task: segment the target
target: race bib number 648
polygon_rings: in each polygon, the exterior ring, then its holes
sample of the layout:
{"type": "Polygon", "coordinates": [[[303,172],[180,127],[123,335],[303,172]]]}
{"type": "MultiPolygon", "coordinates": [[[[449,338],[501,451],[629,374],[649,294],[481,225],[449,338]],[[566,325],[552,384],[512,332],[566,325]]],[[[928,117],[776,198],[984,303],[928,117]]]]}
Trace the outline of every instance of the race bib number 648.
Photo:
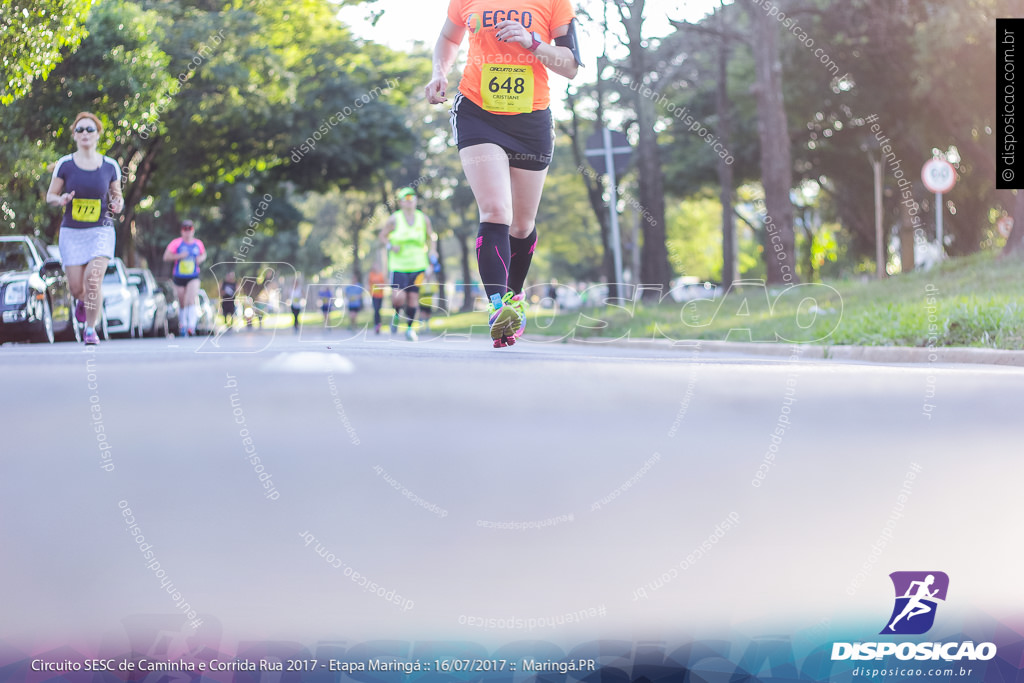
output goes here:
{"type": "Polygon", "coordinates": [[[481,93],[484,110],[501,113],[527,113],[532,111],[534,95],[534,78],[532,65],[485,64],[481,71],[481,93]]]}

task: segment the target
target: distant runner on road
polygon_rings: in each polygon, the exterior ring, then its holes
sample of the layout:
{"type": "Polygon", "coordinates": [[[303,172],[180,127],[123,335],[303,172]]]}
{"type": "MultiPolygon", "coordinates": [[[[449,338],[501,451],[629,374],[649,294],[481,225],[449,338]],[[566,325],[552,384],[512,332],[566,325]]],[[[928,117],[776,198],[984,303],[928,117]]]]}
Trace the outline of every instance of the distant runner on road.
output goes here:
{"type": "Polygon", "coordinates": [[[406,338],[411,341],[418,340],[413,325],[417,311],[419,290],[416,280],[428,267],[430,258],[437,258],[436,239],[430,219],[421,211],[417,209],[417,195],[411,187],[405,187],[398,191],[397,196],[401,208],[388,218],[381,230],[379,240],[389,252],[389,267],[392,272],[392,300],[394,314],[391,325],[391,333],[396,335],[404,308],[406,327],[406,338]]]}
{"type": "Polygon", "coordinates": [[[198,319],[198,312],[196,304],[200,282],[200,264],[206,260],[206,250],[201,240],[195,238],[195,227],[192,220],[186,218],[181,224],[181,236],[171,241],[164,253],[163,258],[164,262],[173,262],[172,280],[179,303],[180,311],[179,323],[180,327],[180,336],[195,336],[198,319]]]}

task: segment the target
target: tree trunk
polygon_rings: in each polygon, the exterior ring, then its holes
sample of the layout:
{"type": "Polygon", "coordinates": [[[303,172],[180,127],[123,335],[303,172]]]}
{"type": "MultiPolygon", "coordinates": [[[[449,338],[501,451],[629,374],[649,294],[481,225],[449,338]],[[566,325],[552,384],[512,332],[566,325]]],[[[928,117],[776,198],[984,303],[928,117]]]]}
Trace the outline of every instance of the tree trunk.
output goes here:
{"type": "Polygon", "coordinates": [[[777,38],[778,22],[766,12],[748,0],[745,7],[750,15],[754,26],[752,47],[756,72],[756,95],[759,120],[758,125],[761,153],[761,169],[767,215],[765,221],[769,234],[766,242],[765,257],[769,284],[797,283],[794,223],[794,212],[790,197],[792,185],[792,166],[790,145],[781,78],[781,64],[777,38]]]}
{"type": "MultiPolygon", "coordinates": [[[[117,225],[117,242],[121,247],[121,252],[128,267],[134,267],[136,263],[135,236],[135,223],[136,207],[143,197],[150,178],[154,170],[154,161],[163,138],[159,136],[154,136],[148,147],[140,151],[143,155],[135,169],[135,178],[124,198],[124,207],[121,218],[117,225]]],[[[130,151],[127,157],[129,161],[136,153],[130,151]]]]}
{"type": "Polygon", "coordinates": [[[811,210],[809,207],[804,207],[802,213],[801,227],[806,241],[806,247],[803,254],[804,268],[807,281],[814,282],[816,278],[812,246],[814,241],[816,228],[812,223],[811,210]]]}
{"type": "MultiPolygon", "coordinates": [[[[720,187],[720,200],[722,208],[722,247],[723,267],[721,280],[723,285],[727,287],[736,280],[736,259],[735,226],[733,219],[733,188],[734,180],[731,164],[719,157],[717,168],[720,187]]],[[[716,112],[718,117],[719,139],[725,150],[730,150],[732,146],[731,129],[731,102],[728,96],[727,83],[727,65],[729,57],[729,47],[728,38],[722,37],[719,46],[718,79],[716,99],[716,112]]],[[[719,9],[719,22],[724,24],[724,12],[719,9]]]]}
{"type": "MultiPolygon", "coordinates": [[[[638,131],[637,160],[639,200],[641,205],[649,214],[643,225],[644,237],[641,254],[641,270],[637,284],[661,288],[667,291],[671,277],[666,241],[663,173],[655,128],[656,118],[654,99],[658,96],[651,88],[640,85],[648,82],[647,49],[643,36],[644,0],[616,0],[627,36],[629,76],[638,86],[633,92],[634,107],[638,131]]],[[[647,289],[646,298],[661,298],[656,289],[647,289]]]]}
{"type": "Polygon", "coordinates": [[[914,234],[914,228],[912,224],[912,218],[907,211],[907,207],[901,207],[901,218],[899,226],[901,271],[903,273],[908,273],[913,271],[915,267],[915,262],[914,247],[915,243],[914,234]]]}
{"type": "MultiPolygon", "coordinates": [[[[586,189],[589,202],[600,227],[602,250],[602,272],[609,285],[609,296],[616,299],[619,290],[615,287],[614,260],[610,237],[610,220],[608,212],[608,206],[603,197],[603,189],[592,169],[586,163],[583,150],[584,140],[580,131],[580,121],[575,107],[576,99],[572,92],[567,92],[567,102],[571,116],[570,130],[566,131],[570,138],[575,163],[582,177],[586,189]]],[[[598,116],[598,125],[603,125],[600,106],[598,116]]]]}

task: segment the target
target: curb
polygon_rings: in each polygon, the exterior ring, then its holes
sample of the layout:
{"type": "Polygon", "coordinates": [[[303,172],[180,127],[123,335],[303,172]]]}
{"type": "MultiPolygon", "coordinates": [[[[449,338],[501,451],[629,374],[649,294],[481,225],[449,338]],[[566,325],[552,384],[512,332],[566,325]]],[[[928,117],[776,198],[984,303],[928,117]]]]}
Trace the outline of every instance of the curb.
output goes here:
{"type": "MultiPolygon", "coordinates": [[[[868,346],[839,345],[835,346],[809,345],[798,345],[802,348],[801,358],[884,363],[930,363],[979,364],[1024,367],[1024,350],[1003,350],[982,348],[942,347],[919,348],[914,347],[868,346]]],[[[792,355],[792,343],[766,343],[711,341],[701,340],[603,339],[599,337],[583,339],[560,339],[552,337],[533,337],[553,344],[559,341],[578,344],[600,344],[622,347],[644,346],[662,349],[671,348],[690,350],[697,346],[703,351],[776,357],[792,355]]]]}

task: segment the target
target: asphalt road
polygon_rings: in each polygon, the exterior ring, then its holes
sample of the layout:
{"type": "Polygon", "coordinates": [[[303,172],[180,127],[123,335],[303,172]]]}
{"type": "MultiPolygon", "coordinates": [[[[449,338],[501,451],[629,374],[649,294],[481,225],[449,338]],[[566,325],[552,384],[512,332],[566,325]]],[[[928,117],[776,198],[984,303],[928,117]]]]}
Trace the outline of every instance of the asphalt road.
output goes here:
{"type": "Polygon", "coordinates": [[[0,480],[0,639],[33,647],[94,637],[118,642],[141,620],[201,620],[194,630],[225,641],[267,639],[300,641],[431,637],[489,641],[685,633],[727,625],[753,631],[799,631],[859,618],[880,629],[892,604],[891,571],[937,569],[952,577],[945,619],[979,610],[995,615],[1020,609],[1023,515],[1020,402],[1024,370],[974,365],[874,365],[784,357],[770,359],[710,353],[694,345],[669,348],[528,342],[500,352],[480,337],[408,341],[280,331],[188,340],[117,340],[91,351],[74,344],[0,346],[4,428],[0,480]]]}

